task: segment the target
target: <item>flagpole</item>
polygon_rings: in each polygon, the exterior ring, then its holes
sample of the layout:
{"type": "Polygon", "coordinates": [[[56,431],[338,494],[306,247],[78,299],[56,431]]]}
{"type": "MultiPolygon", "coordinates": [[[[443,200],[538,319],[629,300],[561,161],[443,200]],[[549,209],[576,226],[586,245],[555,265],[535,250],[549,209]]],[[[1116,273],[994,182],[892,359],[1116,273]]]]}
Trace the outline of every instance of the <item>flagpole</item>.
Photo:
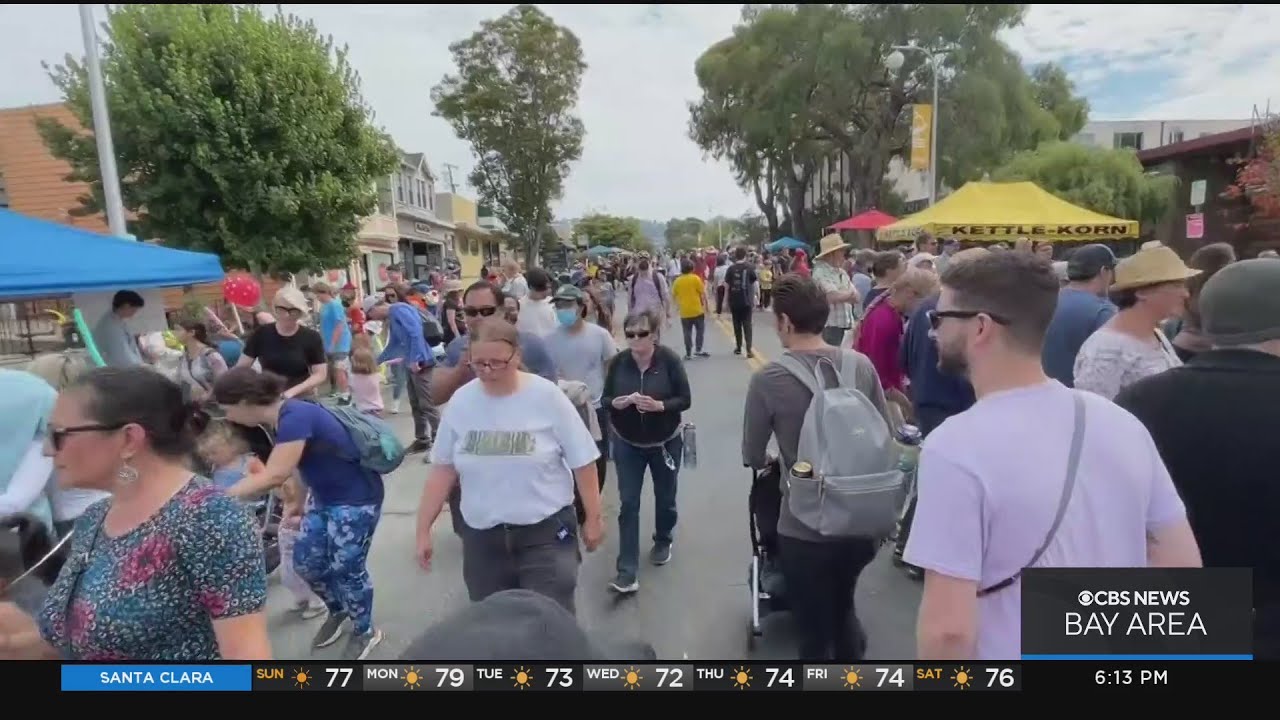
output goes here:
{"type": "Polygon", "coordinates": [[[105,209],[110,229],[113,234],[120,237],[129,237],[125,219],[120,184],[112,138],[105,88],[99,56],[92,4],[80,4],[79,8],[83,39],[85,48],[94,130],[104,194],[105,209]]]}

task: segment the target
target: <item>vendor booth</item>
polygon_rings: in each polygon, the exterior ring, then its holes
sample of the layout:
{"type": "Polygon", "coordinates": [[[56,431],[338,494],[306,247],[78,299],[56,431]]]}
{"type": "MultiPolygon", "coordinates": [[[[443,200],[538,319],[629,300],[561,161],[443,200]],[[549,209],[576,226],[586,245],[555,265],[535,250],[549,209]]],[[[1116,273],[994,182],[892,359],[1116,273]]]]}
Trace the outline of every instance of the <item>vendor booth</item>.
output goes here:
{"type": "Polygon", "coordinates": [[[0,295],[5,301],[31,298],[71,297],[77,310],[91,327],[110,307],[114,293],[125,289],[137,291],[147,304],[129,323],[139,333],[164,331],[168,328],[161,289],[222,280],[224,273],[219,258],[212,254],[180,250],[101,234],[29,217],[8,210],[0,210],[0,295]]]}
{"type": "Polygon", "coordinates": [[[992,182],[970,182],[933,206],[879,229],[875,236],[879,243],[913,242],[923,231],[937,237],[974,242],[1012,242],[1022,237],[1037,242],[1095,242],[1138,238],[1139,221],[1111,217],[1074,205],[1055,196],[1031,182],[996,183],[992,182]]]}

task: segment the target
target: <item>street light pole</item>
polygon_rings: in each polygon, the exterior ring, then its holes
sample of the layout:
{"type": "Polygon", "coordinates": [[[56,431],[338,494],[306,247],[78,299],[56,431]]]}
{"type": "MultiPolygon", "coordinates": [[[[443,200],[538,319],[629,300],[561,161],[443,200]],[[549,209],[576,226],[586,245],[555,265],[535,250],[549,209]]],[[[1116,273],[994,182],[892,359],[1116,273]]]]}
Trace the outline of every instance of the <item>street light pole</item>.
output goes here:
{"type": "Polygon", "coordinates": [[[905,59],[903,54],[906,50],[923,53],[928,61],[932,75],[932,95],[930,141],[930,172],[929,205],[934,205],[937,199],[938,177],[938,155],[937,151],[938,133],[938,120],[939,82],[940,78],[939,63],[942,53],[935,53],[915,45],[895,45],[891,54],[885,58],[885,64],[892,72],[900,69],[905,59]]]}
{"type": "Polygon", "coordinates": [[[80,3],[79,8],[83,39],[85,47],[95,140],[98,152],[106,213],[111,232],[118,237],[129,237],[125,220],[119,178],[113,144],[103,76],[98,53],[98,43],[94,24],[93,5],[80,3]]]}

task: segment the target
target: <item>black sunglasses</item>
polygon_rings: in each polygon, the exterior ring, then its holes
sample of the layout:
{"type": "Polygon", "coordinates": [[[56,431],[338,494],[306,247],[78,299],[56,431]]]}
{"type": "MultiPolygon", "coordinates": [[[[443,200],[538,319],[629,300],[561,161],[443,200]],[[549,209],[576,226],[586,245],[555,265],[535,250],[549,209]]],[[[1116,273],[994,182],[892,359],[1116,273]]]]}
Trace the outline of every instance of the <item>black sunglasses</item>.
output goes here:
{"type": "Polygon", "coordinates": [[[942,320],[949,318],[960,319],[972,319],[984,314],[999,325],[1009,325],[1009,320],[1001,315],[991,313],[984,311],[979,311],[957,310],[945,311],[931,310],[927,314],[931,329],[937,330],[941,324],[942,320]]]}
{"type": "Polygon", "coordinates": [[[125,427],[127,423],[122,424],[97,424],[74,426],[62,428],[51,428],[48,433],[50,443],[55,451],[61,451],[67,437],[71,435],[94,432],[112,432],[117,431],[125,427]]]}
{"type": "Polygon", "coordinates": [[[641,339],[649,337],[651,333],[650,331],[625,331],[624,334],[626,339],[635,339],[639,338],[641,339]]]}
{"type": "Polygon", "coordinates": [[[474,317],[478,316],[485,317],[489,317],[493,315],[497,312],[498,308],[494,306],[490,306],[488,307],[464,307],[463,310],[464,315],[468,317],[474,317]]]}

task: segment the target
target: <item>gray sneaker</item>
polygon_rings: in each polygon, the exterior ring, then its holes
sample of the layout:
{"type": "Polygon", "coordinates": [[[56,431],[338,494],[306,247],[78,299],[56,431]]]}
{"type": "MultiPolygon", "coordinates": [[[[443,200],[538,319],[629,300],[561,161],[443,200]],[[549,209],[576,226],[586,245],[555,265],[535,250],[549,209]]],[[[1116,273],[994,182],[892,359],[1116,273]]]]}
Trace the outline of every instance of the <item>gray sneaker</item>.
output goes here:
{"type": "Polygon", "coordinates": [[[343,633],[344,624],[348,618],[344,615],[339,615],[329,614],[315,635],[312,644],[315,649],[325,648],[335,643],[343,633]]]}
{"type": "Polygon", "coordinates": [[[651,562],[655,565],[664,565],[671,561],[672,555],[672,543],[656,543],[651,551],[650,556],[651,562]]]}
{"type": "Polygon", "coordinates": [[[372,628],[369,632],[357,635],[353,633],[349,638],[343,652],[343,659],[349,661],[360,661],[366,659],[374,647],[382,641],[384,635],[380,629],[372,628]]]}
{"type": "Polygon", "coordinates": [[[614,591],[620,594],[631,594],[637,592],[639,588],[638,580],[634,577],[620,574],[609,584],[610,588],[614,591]]]}

